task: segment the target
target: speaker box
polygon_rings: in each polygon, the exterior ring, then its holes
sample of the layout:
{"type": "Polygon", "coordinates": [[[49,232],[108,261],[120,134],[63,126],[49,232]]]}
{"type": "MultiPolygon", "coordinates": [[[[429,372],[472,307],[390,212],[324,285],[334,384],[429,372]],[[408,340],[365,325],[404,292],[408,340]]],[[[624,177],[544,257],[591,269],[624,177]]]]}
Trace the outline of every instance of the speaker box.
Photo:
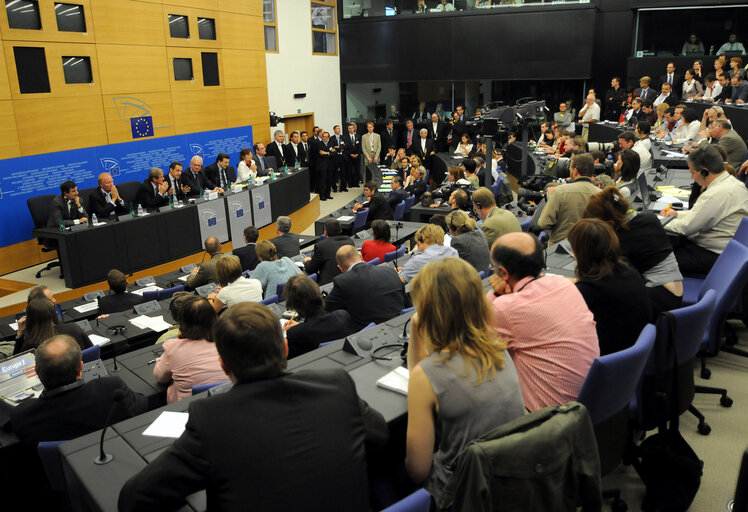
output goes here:
{"type": "Polygon", "coordinates": [[[361,357],[366,357],[370,356],[372,352],[385,345],[401,345],[397,337],[388,326],[382,324],[351,335],[346,338],[344,342],[343,350],[361,357]]]}

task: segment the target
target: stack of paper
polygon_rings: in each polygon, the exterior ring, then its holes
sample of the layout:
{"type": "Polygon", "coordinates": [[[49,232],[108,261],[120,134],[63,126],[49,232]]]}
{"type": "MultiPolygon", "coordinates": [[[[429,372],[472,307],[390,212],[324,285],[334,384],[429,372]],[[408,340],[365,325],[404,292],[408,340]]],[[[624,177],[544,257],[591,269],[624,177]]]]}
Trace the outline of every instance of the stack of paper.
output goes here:
{"type": "Polygon", "coordinates": [[[409,373],[407,369],[399,366],[379,379],[377,381],[377,385],[384,388],[407,396],[409,376],[409,373]]]}
{"type": "Polygon", "coordinates": [[[99,302],[96,301],[88,303],[72,308],[76,311],[80,313],[84,313],[90,311],[92,311],[98,308],[98,303],[99,302]]]}
{"type": "Polygon", "coordinates": [[[189,275],[185,275],[178,278],[181,282],[182,281],[186,282],[190,275],[188,274],[189,275]]]}
{"type": "Polygon", "coordinates": [[[151,291],[157,291],[162,290],[162,288],[158,286],[154,285],[150,285],[133,291],[132,293],[140,295],[143,295],[144,292],[151,291]]]}
{"type": "Polygon", "coordinates": [[[170,324],[164,321],[163,315],[155,317],[150,317],[145,315],[141,315],[130,320],[130,323],[141,329],[150,329],[157,332],[168,330],[171,326],[170,324]]]}
{"type": "Polygon", "coordinates": [[[675,151],[663,150],[663,154],[668,157],[673,158],[686,158],[687,155],[679,151],[675,151]]]}
{"type": "Polygon", "coordinates": [[[344,222],[349,221],[354,219],[354,217],[352,216],[342,216],[338,217],[338,220],[344,222]]]}
{"type": "Polygon", "coordinates": [[[159,416],[142,434],[148,436],[160,437],[179,438],[184,431],[189,415],[185,412],[178,412],[164,411],[159,416]]]}
{"type": "Polygon", "coordinates": [[[664,195],[672,196],[680,198],[688,198],[690,195],[690,190],[686,190],[678,187],[672,186],[657,186],[656,190],[660,192],[664,195]]]}
{"type": "Polygon", "coordinates": [[[94,334],[89,334],[89,338],[93,344],[99,346],[109,342],[110,340],[111,339],[105,337],[94,334]]]}

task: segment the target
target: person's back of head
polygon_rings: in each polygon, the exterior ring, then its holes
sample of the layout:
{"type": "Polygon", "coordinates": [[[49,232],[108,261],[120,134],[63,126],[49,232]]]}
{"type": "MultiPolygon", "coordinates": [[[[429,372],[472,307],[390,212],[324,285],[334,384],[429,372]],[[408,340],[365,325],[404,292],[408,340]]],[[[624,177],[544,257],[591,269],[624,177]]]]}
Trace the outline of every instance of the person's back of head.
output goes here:
{"type": "Polygon", "coordinates": [[[571,163],[571,167],[576,170],[579,175],[583,177],[592,177],[594,173],[594,162],[592,158],[589,154],[577,154],[572,158],[571,163]]]}
{"type": "Polygon", "coordinates": [[[214,326],[217,318],[214,308],[206,298],[192,295],[192,297],[185,299],[181,309],[179,322],[180,338],[196,340],[201,340],[214,341],[214,326]]]}
{"type": "Polygon", "coordinates": [[[306,275],[302,274],[298,274],[290,277],[283,289],[284,298],[286,302],[286,308],[290,310],[294,311],[304,318],[309,318],[324,308],[324,301],[320,289],[316,282],[306,275]]]}
{"type": "Polygon", "coordinates": [[[241,277],[242,273],[241,263],[238,257],[234,255],[229,255],[218,259],[216,266],[216,276],[220,286],[225,287],[232,283],[241,277]]]}
{"type": "Polygon", "coordinates": [[[343,245],[336,251],[336,263],[341,270],[341,271],[346,272],[355,262],[362,261],[359,251],[352,245],[343,245]]]}
{"type": "Polygon", "coordinates": [[[611,185],[605,187],[600,193],[592,196],[588,201],[583,212],[583,218],[597,218],[612,225],[616,229],[621,228],[628,229],[628,212],[630,208],[630,204],[615,185],[611,185]]]}
{"type": "Polygon", "coordinates": [[[261,262],[266,261],[273,261],[277,260],[277,249],[275,245],[268,240],[264,240],[256,244],[256,253],[258,258],[261,262]]]}
{"type": "Polygon", "coordinates": [[[696,110],[692,108],[685,108],[683,111],[682,116],[686,124],[696,121],[700,119],[698,114],[696,110]]]}
{"type": "Polygon", "coordinates": [[[596,218],[584,218],[572,225],[567,233],[567,237],[574,253],[577,265],[576,274],[579,279],[586,279],[599,280],[613,273],[617,264],[621,261],[621,253],[619,240],[612,227],[608,223],[596,218]]]}
{"type": "Polygon", "coordinates": [[[219,241],[216,237],[208,237],[205,241],[204,246],[207,253],[211,255],[218,254],[221,250],[221,245],[219,241]]]}
{"type": "Polygon", "coordinates": [[[342,230],[340,223],[337,219],[331,218],[325,221],[324,225],[324,229],[328,237],[340,235],[342,230]]]}
{"type": "Polygon", "coordinates": [[[471,198],[474,205],[479,209],[490,209],[496,206],[495,196],[491,190],[485,187],[480,187],[472,194],[471,198]]]}
{"type": "Polygon", "coordinates": [[[23,349],[33,348],[37,346],[47,339],[55,335],[55,326],[60,322],[54,306],[47,298],[36,298],[29,303],[26,310],[26,327],[24,333],[23,349]]]}
{"type": "Polygon", "coordinates": [[[417,230],[415,234],[415,238],[418,242],[426,244],[428,246],[436,244],[437,245],[443,245],[444,241],[445,231],[437,225],[433,224],[426,224],[417,230]]]}
{"type": "Polygon", "coordinates": [[[497,275],[505,280],[510,277],[518,281],[526,277],[538,277],[543,270],[545,264],[542,246],[534,235],[519,232],[504,234],[495,241],[491,250],[491,259],[497,275]]]}
{"type": "Polygon", "coordinates": [[[292,223],[291,218],[287,216],[281,216],[277,218],[276,224],[278,232],[283,234],[291,232],[292,223]]]}
{"type": "Polygon", "coordinates": [[[47,298],[47,291],[49,288],[45,285],[37,285],[30,290],[27,299],[27,304],[34,300],[38,298],[47,298]]]}
{"type": "Polygon", "coordinates": [[[117,269],[113,269],[108,272],[107,276],[107,280],[110,290],[117,294],[121,294],[125,292],[127,287],[126,275],[117,269]]]}
{"type": "Polygon", "coordinates": [[[194,297],[194,294],[189,292],[181,291],[174,294],[169,305],[169,311],[173,319],[174,323],[178,325],[181,315],[181,311],[184,304],[188,297],[194,297]]]}
{"type": "Polygon", "coordinates": [[[222,316],[216,325],[215,331],[216,347],[220,356],[222,366],[234,383],[238,383],[280,376],[287,367],[286,352],[287,352],[281,327],[275,314],[267,307],[259,303],[245,302],[230,307],[222,316]]]}
{"type": "Polygon", "coordinates": [[[446,215],[442,214],[435,214],[430,217],[429,223],[434,224],[438,226],[446,233],[448,229],[446,221],[446,215]]]}
{"type": "Polygon", "coordinates": [[[641,162],[639,154],[632,149],[627,149],[621,152],[621,156],[622,164],[620,169],[621,175],[621,179],[624,181],[632,181],[636,179],[639,171],[641,162]]]}
{"type": "Polygon", "coordinates": [[[458,352],[477,372],[479,383],[486,378],[492,378],[495,370],[503,368],[505,343],[497,343],[497,333],[494,327],[491,308],[485,297],[482,283],[475,269],[466,261],[453,257],[449,257],[433,261],[424,266],[411,282],[411,294],[418,316],[418,321],[414,326],[420,337],[425,341],[431,352],[443,352],[443,356],[447,358],[458,352]],[[450,276],[445,281],[444,276],[450,276]]]}
{"type": "Polygon", "coordinates": [[[247,243],[256,243],[259,236],[259,230],[254,226],[247,226],[244,230],[243,234],[247,243]]]}
{"type": "MultiPolygon", "coordinates": [[[[464,167],[465,171],[471,174],[476,172],[477,165],[476,160],[482,157],[477,157],[473,159],[467,159],[462,162],[462,166],[464,167]]],[[[480,164],[482,165],[486,162],[484,161],[480,164]]]]}
{"type": "Polygon", "coordinates": [[[82,366],[82,358],[80,346],[70,335],[57,335],[48,339],[39,345],[36,350],[35,371],[46,390],[52,390],[75,382],[79,377],[82,366]]]}
{"type": "Polygon", "coordinates": [[[455,234],[467,233],[475,230],[476,226],[475,220],[469,217],[466,212],[459,210],[455,210],[446,215],[446,222],[451,232],[455,234]]]}
{"type": "Polygon", "coordinates": [[[718,174],[724,171],[724,161],[716,148],[712,145],[707,145],[690,152],[687,158],[687,162],[692,166],[695,171],[709,174],[704,175],[705,179],[710,174],[718,174]]]}
{"type": "Polygon", "coordinates": [[[455,208],[462,209],[467,205],[468,199],[467,193],[461,189],[457,189],[452,192],[450,199],[454,200],[455,208]]]}
{"type": "Polygon", "coordinates": [[[372,221],[371,227],[374,240],[386,242],[389,243],[391,236],[391,230],[389,225],[386,221],[379,219],[372,221]]]}
{"type": "Polygon", "coordinates": [[[641,120],[637,123],[636,130],[638,135],[642,137],[647,136],[649,135],[651,131],[651,127],[650,123],[646,120],[641,120]]]}

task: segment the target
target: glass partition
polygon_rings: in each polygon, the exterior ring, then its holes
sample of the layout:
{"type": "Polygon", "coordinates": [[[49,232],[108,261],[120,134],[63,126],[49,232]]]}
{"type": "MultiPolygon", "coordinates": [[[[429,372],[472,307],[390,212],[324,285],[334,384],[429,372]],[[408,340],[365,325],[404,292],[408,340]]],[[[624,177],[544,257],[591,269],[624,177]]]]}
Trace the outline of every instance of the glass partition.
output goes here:
{"type": "Polygon", "coordinates": [[[342,11],[343,19],[359,17],[406,15],[438,15],[445,12],[466,12],[473,11],[507,9],[528,6],[567,4],[589,4],[592,0],[342,0],[342,11]]]}

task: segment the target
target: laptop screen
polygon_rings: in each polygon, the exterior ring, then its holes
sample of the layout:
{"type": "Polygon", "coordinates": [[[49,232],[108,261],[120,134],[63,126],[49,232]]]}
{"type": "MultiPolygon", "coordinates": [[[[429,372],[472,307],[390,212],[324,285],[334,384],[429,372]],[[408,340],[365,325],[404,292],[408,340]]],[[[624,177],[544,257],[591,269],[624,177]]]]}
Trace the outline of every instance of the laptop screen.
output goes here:
{"type": "Polygon", "coordinates": [[[649,208],[650,202],[649,191],[646,178],[645,173],[641,173],[637,179],[639,187],[640,194],[645,211],[649,208]]]}
{"type": "Polygon", "coordinates": [[[0,362],[0,398],[9,404],[14,406],[26,399],[38,396],[43,389],[43,387],[36,373],[35,360],[35,354],[33,350],[22,353],[0,362]]]}

